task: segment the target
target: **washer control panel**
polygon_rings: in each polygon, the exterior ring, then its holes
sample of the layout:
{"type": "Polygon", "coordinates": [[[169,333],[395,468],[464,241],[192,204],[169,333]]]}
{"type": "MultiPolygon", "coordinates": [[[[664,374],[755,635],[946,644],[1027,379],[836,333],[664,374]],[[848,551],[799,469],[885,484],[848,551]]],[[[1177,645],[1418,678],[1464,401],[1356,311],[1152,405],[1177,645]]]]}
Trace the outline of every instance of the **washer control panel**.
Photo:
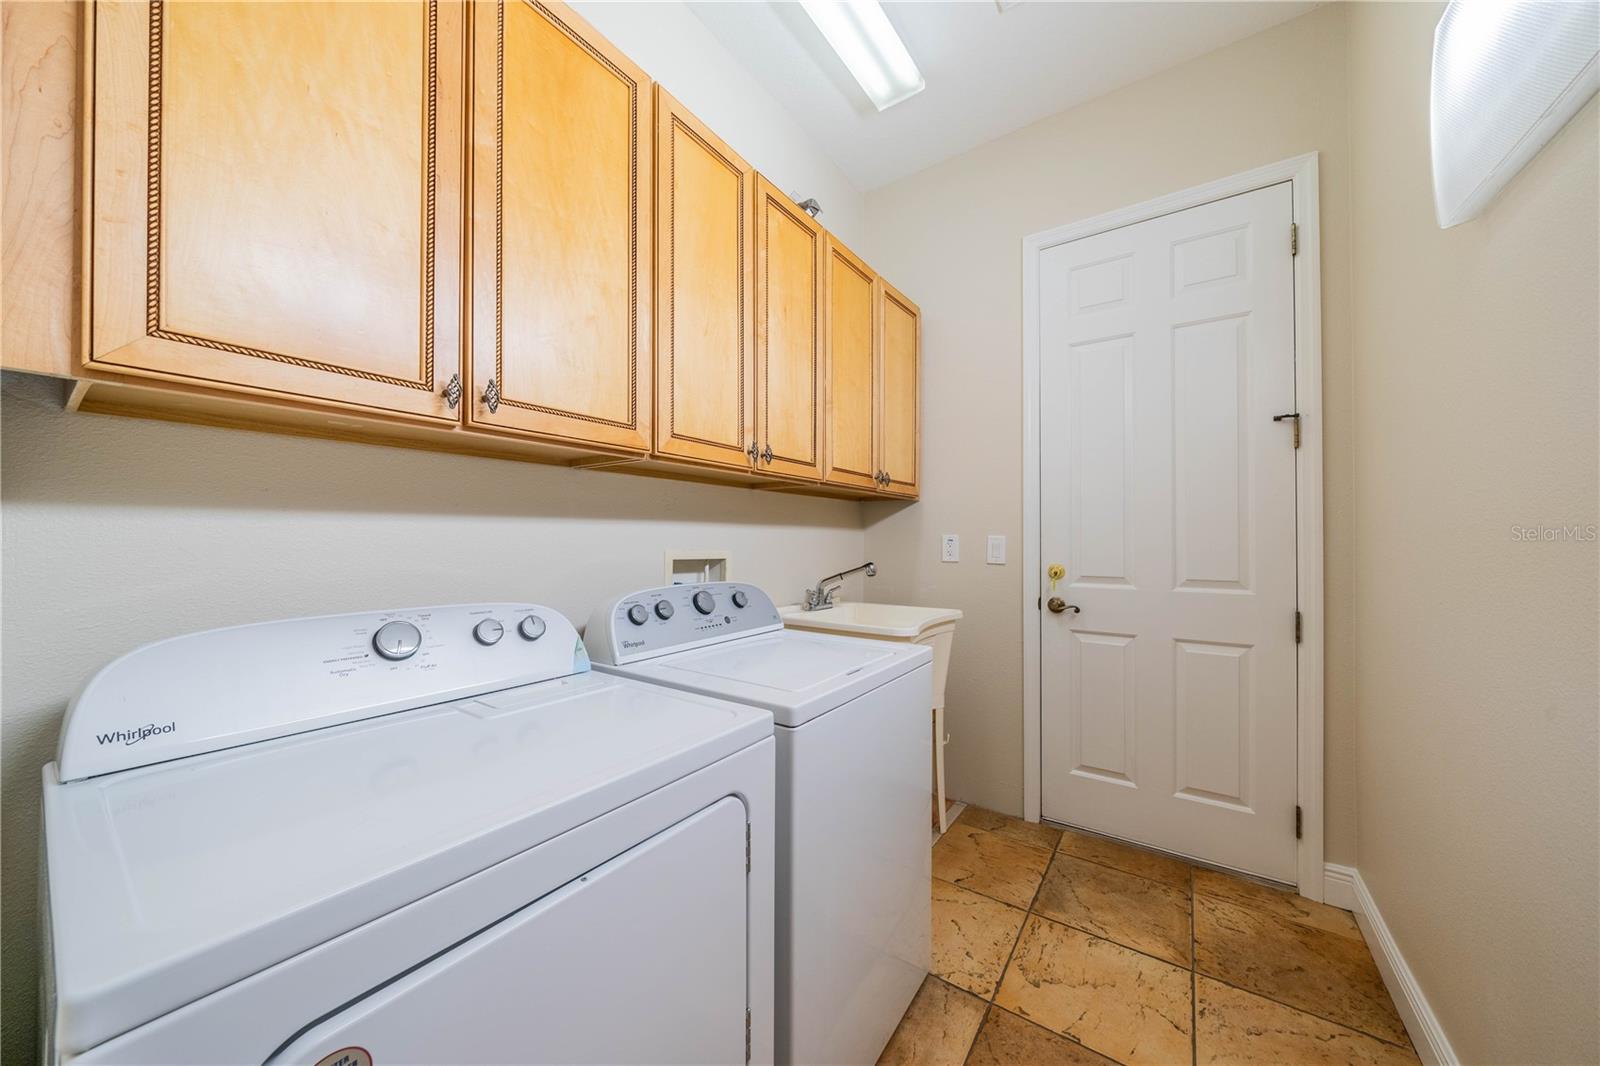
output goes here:
{"type": "Polygon", "coordinates": [[[781,619],[771,598],[758,587],[745,583],[719,582],[657,587],[622,596],[601,606],[591,618],[584,635],[590,656],[595,662],[618,665],[692,647],[783,628],[781,619]]]}
{"type": "Polygon", "coordinates": [[[179,636],[133,650],[94,675],[69,706],[58,750],[58,773],[64,782],[588,671],[590,660],[573,624],[553,609],[525,603],[489,603],[369,612],[262,623],[179,636]]]}

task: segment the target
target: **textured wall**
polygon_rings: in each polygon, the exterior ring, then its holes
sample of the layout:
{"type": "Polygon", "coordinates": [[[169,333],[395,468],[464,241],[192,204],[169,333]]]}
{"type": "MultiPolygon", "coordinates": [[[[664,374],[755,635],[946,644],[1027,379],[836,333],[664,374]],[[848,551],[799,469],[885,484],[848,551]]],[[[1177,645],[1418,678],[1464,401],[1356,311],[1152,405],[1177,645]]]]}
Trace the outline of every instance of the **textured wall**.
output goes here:
{"type": "Polygon", "coordinates": [[[1600,920],[1597,736],[1600,548],[1593,539],[1539,539],[1518,529],[1588,527],[1597,517],[1597,363],[1600,359],[1600,119],[1592,102],[1474,222],[1441,232],[1433,218],[1427,92],[1436,4],[1360,4],[1351,8],[1350,65],[1355,303],[1355,604],[1359,868],[1463,1063],[1576,1063],[1600,1061],[1600,920]]]}

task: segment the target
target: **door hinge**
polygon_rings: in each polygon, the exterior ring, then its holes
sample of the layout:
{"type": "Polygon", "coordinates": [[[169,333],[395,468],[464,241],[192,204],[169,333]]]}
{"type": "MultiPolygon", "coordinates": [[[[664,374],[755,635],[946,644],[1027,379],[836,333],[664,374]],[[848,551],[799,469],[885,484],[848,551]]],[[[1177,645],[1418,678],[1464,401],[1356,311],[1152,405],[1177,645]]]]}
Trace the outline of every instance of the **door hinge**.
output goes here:
{"type": "Polygon", "coordinates": [[[745,835],[746,855],[746,871],[748,875],[752,869],[752,863],[751,859],[752,849],[751,843],[752,839],[752,835],[751,824],[747,822],[745,835]]]}
{"type": "Polygon", "coordinates": [[[745,1019],[745,1060],[747,1064],[751,1061],[752,1051],[752,1017],[751,1012],[747,1007],[745,1019]]]}
{"type": "Polygon", "coordinates": [[[1303,824],[1303,815],[1302,808],[1298,805],[1295,806],[1295,838],[1298,840],[1302,838],[1303,824]]]}
{"type": "Polygon", "coordinates": [[[1292,257],[1298,254],[1298,228],[1297,223],[1291,222],[1290,231],[1290,251],[1292,257]]]}
{"type": "Polygon", "coordinates": [[[1301,611],[1296,610],[1294,620],[1294,635],[1296,644],[1302,643],[1303,634],[1303,616],[1301,611]]]}

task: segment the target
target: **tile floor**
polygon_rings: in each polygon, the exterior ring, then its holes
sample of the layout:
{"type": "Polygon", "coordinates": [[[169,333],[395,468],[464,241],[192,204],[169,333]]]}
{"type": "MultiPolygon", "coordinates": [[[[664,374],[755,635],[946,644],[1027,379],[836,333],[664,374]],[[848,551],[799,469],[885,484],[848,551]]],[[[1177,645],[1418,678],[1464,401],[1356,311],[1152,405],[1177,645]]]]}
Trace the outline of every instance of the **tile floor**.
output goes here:
{"type": "Polygon", "coordinates": [[[933,968],[879,1060],[897,1066],[1084,1066],[1225,1063],[1351,1064],[1397,1066],[1419,1062],[1351,914],[1268,887],[1094,836],[1032,824],[969,805],[933,848],[933,968]]]}

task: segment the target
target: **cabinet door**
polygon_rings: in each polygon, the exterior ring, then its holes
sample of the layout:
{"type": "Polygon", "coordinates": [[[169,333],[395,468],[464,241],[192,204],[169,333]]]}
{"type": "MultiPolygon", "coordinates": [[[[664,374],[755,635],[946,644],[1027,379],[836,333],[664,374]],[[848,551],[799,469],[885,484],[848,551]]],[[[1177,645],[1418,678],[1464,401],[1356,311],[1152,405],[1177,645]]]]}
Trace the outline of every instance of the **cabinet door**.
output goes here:
{"type": "Polygon", "coordinates": [[[920,434],[919,404],[920,313],[918,307],[881,278],[878,283],[881,342],[879,395],[880,453],[879,463],[884,475],[882,487],[886,493],[915,497],[918,492],[920,434]]]}
{"type": "Polygon", "coordinates": [[[877,367],[875,274],[858,258],[829,234],[826,242],[824,320],[826,383],[827,460],[825,482],[868,489],[877,489],[878,407],[876,396],[877,367]]]}
{"type": "Polygon", "coordinates": [[[93,10],[93,159],[90,228],[93,294],[86,368],[305,402],[455,422],[458,416],[443,393],[460,368],[461,147],[463,8],[454,3],[100,3],[93,10]]]}
{"type": "Polygon", "coordinates": [[[472,350],[468,420],[474,426],[641,451],[650,448],[650,82],[647,75],[562,4],[531,0],[473,4],[472,350]]]}
{"type": "Polygon", "coordinates": [[[656,451],[662,455],[729,467],[750,468],[755,437],[754,333],[750,302],[753,282],[750,246],[753,174],[751,167],[661,87],[657,85],[657,268],[656,451]]]}
{"type": "Polygon", "coordinates": [[[825,239],[821,227],[778,188],[757,174],[755,225],[756,365],[758,438],[762,446],[760,468],[765,472],[817,481],[822,477],[823,404],[824,399],[820,310],[825,239]]]}

